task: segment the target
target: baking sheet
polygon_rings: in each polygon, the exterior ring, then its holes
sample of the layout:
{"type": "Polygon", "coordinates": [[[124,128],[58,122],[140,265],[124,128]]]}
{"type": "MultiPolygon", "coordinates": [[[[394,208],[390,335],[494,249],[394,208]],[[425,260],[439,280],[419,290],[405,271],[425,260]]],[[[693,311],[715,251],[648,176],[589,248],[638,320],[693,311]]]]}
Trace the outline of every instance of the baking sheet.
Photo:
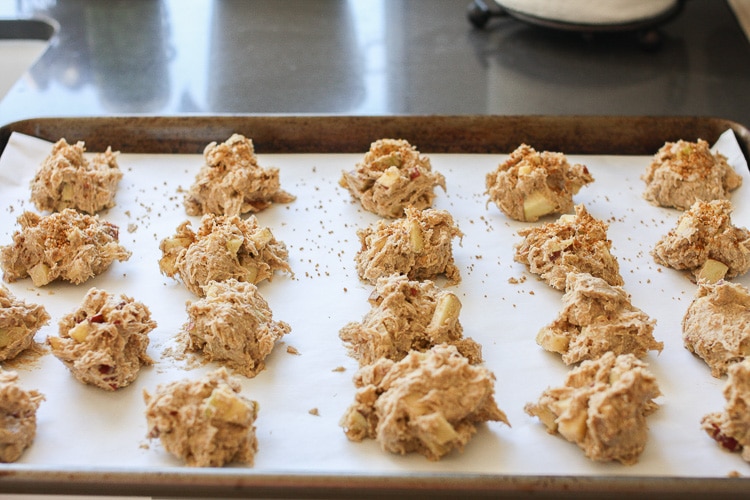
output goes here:
{"type": "MultiPolygon", "coordinates": [[[[712,378],[705,364],[682,347],[680,321],[696,287],[682,274],[656,265],[648,253],[656,241],[676,223],[678,211],[653,207],[643,200],[641,175],[651,158],[647,156],[569,156],[569,161],[585,163],[596,180],[575,197],[594,215],[610,222],[609,236],[634,304],[658,320],[654,336],[665,344],[663,353],[646,358],[662,389],[661,409],[649,418],[650,434],[647,447],[636,466],[590,462],[576,446],[546,432],[540,422],[522,412],[524,403],[535,400],[546,387],[561,384],[568,369],[556,355],[543,351],[534,341],[537,330],[557,317],[561,295],[536,279],[511,258],[517,230],[526,224],[508,220],[484,195],[484,175],[502,161],[506,154],[429,154],[434,168],[446,176],[448,191],[439,192],[435,207],[450,210],[465,236],[453,251],[464,281],[454,288],[463,302],[461,318],[465,334],[482,343],[485,364],[496,376],[496,400],[513,427],[491,422],[483,426],[462,453],[453,453],[436,463],[419,455],[399,456],[380,451],[376,441],[349,442],[337,422],[353,400],[356,363],[348,357],[337,332],[347,321],[359,321],[367,310],[371,286],[358,280],[353,259],[358,247],[356,229],[378,219],[362,210],[337,183],[341,171],[352,167],[364,154],[266,154],[258,150],[260,165],[280,167],[282,186],[297,196],[295,203],[275,206],[257,215],[288,246],[294,278],[281,274],[259,287],[277,319],[288,322],[293,329],[267,360],[267,369],[254,379],[243,379],[243,394],[261,403],[257,429],[259,448],[254,467],[230,466],[262,474],[369,474],[454,473],[533,476],[725,477],[733,471],[746,474],[747,464],[736,454],[724,452],[699,427],[703,414],[723,409],[722,380],[712,378]]],[[[174,471],[196,474],[147,439],[142,391],[175,379],[197,378],[216,365],[197,367],[168,353],[186,318],[185,301],[195,300],[180,283],[158,274],[158,243],[186,219],[199,220],[185,216],[180,190],[189,187],[202,161],[201,155],[148,155],[123,152],[118,159],[124,174],[114,207],[101,215],[121,227],[120,242],[134,253],[130,259],[80,286],[58,283],[36,290],[28,279],[7,285],[16,296],[45,305],[53,320],[37,334],[38,341],[55,334],[58,318],[76,308],[89,286],[129,295],[147,304],[159,326],[151,334],[150,354],[157,364],[143,370],[134,384],[113,394],[78,383],[52,354],[11,366],[19,372],[23,387],[39,389],[47,398],[38,411],[38,437],[17,464],[22,467],[55,471],[82,470],[174,471]]],[[[28,183],[52,144],[14,133],[0,160],[0,245],[9,244],[20,212],[31,208],[28,183]]],[[[747,165],[731,132],[719,147],[744,178],[744,184],[732,197],[736,225],[750,225],[750,199],[743,194],[750,184],[747,165]]],[[[750,286],[747,276],[736,280],[750,286]]]]}

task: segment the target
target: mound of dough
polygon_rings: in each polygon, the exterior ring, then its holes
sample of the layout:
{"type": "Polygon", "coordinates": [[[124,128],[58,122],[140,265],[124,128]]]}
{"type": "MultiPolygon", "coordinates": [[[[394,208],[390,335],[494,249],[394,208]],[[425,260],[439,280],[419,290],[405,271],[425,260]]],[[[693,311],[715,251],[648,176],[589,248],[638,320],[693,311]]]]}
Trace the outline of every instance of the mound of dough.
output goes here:
{"type": "Polygon", "coordinates": [[[33,345],[34,336],[39,329],[50,321],[50,317],[43,305],[31,304],[17,298],[5,287],[0,284],[0,361],[10,360],[33,345]]]}
{"type": "Polygon", "coordinates": [[[16,372],[0,370],[0,462],[7,463],[16,461],[33,442],[36,434],[37,425],[36,414],[38,407],[45,398],[35,390],[24,390],[17,385],[18,376],[16,372]]]}
{"type": "Polygon", "coordinates": [[[21,229],[13,234],[13,244],[0,248],[0,263],[4,271],[3,279],[10,283],[30,276],[34,285],[39,287],[59,279],[79,284],[105,271],[115,261],[126,261],[132,254],[119,244],[119,229],[116,225],[99,219],[99,217],[80,213],[73,209],[65,209],[60,212],[51,214],[43,217],[31,212],[25,212],[17,219],[21,229]]]}
{"type": "Polygon", "coordinates": [[[361,366],[371,364],[383,357],[396,361],[403,359],[411,350],[424,351],[438,344],[451,344],[474,364],[481,362],[481,346],[471,339],[463,338],[463,329],[459,320],[461,302],[455,294],[440,288],[431,281],[412,281],[400,274],[378,279],[374,290],[368,300],[372,307],[360,323],[352,322],[344,326],[338,335],[347,345],[349,355],[358,360],[361,366]]]}
{"type": "Polygon", "coordinates": [[[514,220],[534,222],[545,215],[570,212],[574,205],[572,197],[585,185],[594,181],[586,166],[578,164],[570,165],[564,154],[546,151],[539,153],[527,144],[523,144],[510,154],[509,158],[486,176],[486,186],[490,201],[494,202],[503,213],[514,220]]]}
{"type": "Polygon", "coordinates": [[[648,435],[646,417],[659,408],[653,400],[661,394],[655,378],[648,370],[646,364],[630,354],[616,356],[609,351],[599,359],[586,361],[568,373],[563,386],[545,390],[536,404],[529,403],[524,406],[525,413],[539,418],[550,434],[559,433],[567,440],[578,445],[589,459],[603,462],[615,460],[628,465],[636,463],[646,444],[648,435]]]}
{"type": "Polygon", "coordinates": [[[48,337],[47,342],[53,353],[71,372],[78,381],[111,391],[127,386],[136,379],[141,366],[154,364],[146,352],[149,342],[148,333],[156,327],[156,322],[151,319],[150,312],[146,306],[124,295],[117,296],[92,287],[87,293],[78,309],[64,316],[59,322],[59,337],[48,337]]]}
{"type": "Polygon", "coordinates": [[[363,208],[382,217],[393,218],[401,217],[406,207],[421,209],[430,208],[435,198],[434,187],[439,186],[445,190],[445,180],[442,174],[433,172],[429,158],[423,156],[408,141],[401,139],[382,139],[372,143],[370,149],[352,171],[344,172],[338,184],[348,190],[355,199],[359,200],[363,208]]]}
{"type": "Polygon", "coordinates": [[[255,285],[233,279],[222,282],[213,281],[204,287],[205,298],[187,304],[187,312],[190,320],[184,327],[188,339],[187,350],[201,351],[209,361],[217,361],[248,377],[253,377],[265,367],[265,359],[272,351],[276,341],[292,330],[287,323],[272,320],[272,312],[255,285]]]}
{"type": "Polygon", "coordinates": [[[576,205],[575,215],[565,214],[556,221],[539,226],[521,229],[517,233],[525,239],[515,246],[514,260],[527,265],[530,271],[535,274],[555,289],[564,290],[568,273],[587,273],[603,279],[612,286],[622,286],[624,282],[620,274],[618,261],[610,252],[612,242],[607,239],[608,224],[590,215],[583,205],[576,205]]]}
{"type": "Polygon", "coordinates": [[[724,412],[715,412],[705,415],[701,421],[702,428],[725,449],[732,452],[740,452],[743,460],[750,462],[750,357],[729,367],[727,380],[723,392],[726,402],[724,412]]]}
{"type": "Polygon", "coordinates": [[[656,154],[642,178],[646,183],[644,198],[655,205],[685,210],[698,201],[727,200],[731,191],[740,187],[742,179],[727,162],[723,155],[712,153],[707,142],[699,139],[696,143],[682,140],[675,142],[667,142],[656,154]]]}
{"type": "Polygon", "coordinates": [[[228,375],[227,369],[222,367],[197,380],[185,380],[159,385],[153,395],[144,390],[144,397],[149,439],[159,438],[162,445],[168,452],[185,461],[187,465],[197,467],[218,467],[234,462],[252,465],[258,447],[255,424],[259,409],[258,403],[242,396],[240,381],[228,375]]]}
{"type": "Polygon", "coordinates": [[[198,296],[204,296],[203,287],[212,281],[223,281],[234,278],[240,281],[256,284],[264,280],[272,280],[275,271],[280,270],[293,274],[287,261],[288,255],[286,244],[275,239],[270,229],[266,227],[260,227],[256,218],[251,216],[245,220],[237,216],[216,216],[212,214],[207,214],[202,217],[201,224],[197,232],[191,230],[189,221],[183,222],[177,229],[176,234],[161,241],[160,246],[162,257],[159,261],[159,266],[162,273],[171,277],[179,275],[188,290],[198,296]]]}
{"type": "Polygon", "coordinates": [[[74,145],[68,144],[65,139],[60,139],[53,147],[50,155],[46,157],[31,183],[31,200],[40,211],[61,211],[67,208],[75,209],[92,215],[115,204],[114,200],[118,184],[123,175],[117,163],[118,152],[113,152],[109,146],[105,152],[94,155],[90,161],[84,156],[85,149],[84,142],[79,141],[74,145]]]}
{"type": "Polygon", "coordinates": [[[723,281],[714,284],[703,282],[699,283],[695,296],[682,320],[683,341],[686,348],[703,359],[711,369],[712,376],[719,378],[725,374],[731,365],[750,355],[750,291],[742,285],[723,281]]]}
{"type": "Polygon", "coordinates": [[[652,254],[656,263],[676,269],[690,271],[697,280],[706,280],[712,282],[725,278],[729,279],[746,273],[750,268],[750,231],[732,225],[730,201],[716,200],[711,202],[697,201],[680,216],[676,226],[657,242],[652,254]]]}
{"type": "Polygon", "coordinates": [[[617,355],[629,353],[641,359],[650,350],[662,351],[664,343],[655,341],[653,334],[655,321],[642,311],[631,304],[630,297],[621,287],[609,285],[606,281],[586,273],[571,274],[567,276],[566,290],[562,300],[563,307],[555,321],[541,329],[536,338],[537,343],[546,350],[562,354],[562,360],[569,365],[585,360],[595,359],[610,351],[617,355]]]}
{"type": "Polygon", "coordinates": [[[456,237],[462,238],[463,234],[455,224],[452,216],[446,210],[428,209],[420,210],[410,207],[405,209],[405,217],[388,222],[382,220],[371,226],[358,230],[357,234],[361,244],[361,248],[355,257],[357,271],[360,278],[373,284],[381,277],[397,274],[403,274],[414,280],[434,280],[443,273],[452,284],[460,282],[460,273],[454,262],[452,247],[452,240],[456,237]]]}
{"type": "Polygon", "coordinates": [[[204,154],[205,163],[199,171],[193,184],[186,195],[184,202],[188,215],[214,214],[219,215],[239,215],[251,212],[258,212],[268,207],[273,203],[287,203],[295,200],[294,196],[281,189],[278,168],[264,168],[259,166],[252,141],[239,134],[233,134],[226,142],[219,144],[212,142],[205,147],[204,154]]]}
{"type": "Polygon", "coordinates": [[[494,375],[484,367],[472,364],[452,346],[438,345],[425,352],[414,351],[398,362],[384,358],[359,370],[355,376],[356,392],[354,404],[347,410],[340,423],[349,439],[358,442],[366,438],[377,439],[383,450],[401,454],[417,452],[434,461],[438,460],[454,449],[462,450],[476,432],[476,425],[489,421],[498,421],[509,425],[505,414],[498,408],[494,399],[494,375]]]}

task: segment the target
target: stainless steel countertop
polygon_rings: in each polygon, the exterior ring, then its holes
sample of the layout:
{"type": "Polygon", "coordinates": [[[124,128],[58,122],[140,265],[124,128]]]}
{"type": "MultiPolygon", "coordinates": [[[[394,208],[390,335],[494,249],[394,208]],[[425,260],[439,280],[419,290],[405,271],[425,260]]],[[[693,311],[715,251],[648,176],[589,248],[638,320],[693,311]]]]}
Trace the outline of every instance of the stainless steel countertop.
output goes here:
{"type": "Polygon", "coordinates": [[[537,28],[507,17],[494,19],[483,29],[474,28],[465,17],[469,0],[276,0],[109,0],[105,2],[77,0],[5,2],[5,11],[21,17],[50,17],[60,24],[48,50],[0,104],[0,122],[6,123],[24,118],[132,114],[168,115],[181,114],[265,113],[371,115],[410,114],[592,115],[685,115],[714,116],[750,124],[750,44],[728,3],[717,0],[688,0],[679,16],[662,27],[663,42],[658,51],[644,51],[631,35],[587,37],[537,28]]]}

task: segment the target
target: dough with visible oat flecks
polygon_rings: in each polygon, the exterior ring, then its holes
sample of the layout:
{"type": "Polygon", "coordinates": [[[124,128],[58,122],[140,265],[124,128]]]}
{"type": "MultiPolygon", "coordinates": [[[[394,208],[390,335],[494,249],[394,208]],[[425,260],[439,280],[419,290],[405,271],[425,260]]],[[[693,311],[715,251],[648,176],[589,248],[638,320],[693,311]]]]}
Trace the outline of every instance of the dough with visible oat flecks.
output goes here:
{"type": "Polygon", "coordinates": [[[481,362],[481,346],[471,339],[463,337],[463,329],[459,319],[461,302],[454,293],[444,290],[431,281],[413,281],[402,275],[392,275],[377,280],[376,286],[368,300],[372,307],[361,322],[350,322],[340,330],[339,335],[346,345],[350,355],[359,361],[360,366],[371,364],[382,358],[399,361],[413,350],[424,351],[438,344],[452,344],[474,364],[481,362]]]}
{"type": "Polygon", "coordinates": [[[446,210],[430,209],[420,210],[410,207],[405,209],[405,217],[391,221],[380,220],[375,224],[358,230],[357,235],[362,246],[355,257],[357,271],[360,278],[373,284],[381,277],[396,274],[403,274],[414,280],[434,280],[440,275],[444,275],[452,285],[461,281],[460,272],[455,264],[452,249],[452,240],[456,237],[462,238],[463,234],[455,224],[452,216],[446,210]]]}
{"type": "Polygon", "coordinates": [[[740,452],[743,460],[750,462],[750,357],[746,357],[741,361],[734,364],[728,369],[728,376],[723,391],[726,402],[724,412],[715,412],[705,415],[700,422],[703,430],[725,449],[732,452],[740,452]]]}
{"type": "Polygon", "coordinates": [[[204,297],[187,305],[189,321],[184,327],[187,338],[187,350],[202,352],[208,361],[216,361],[248,377],[253,377],[265,368],[265,359],[272,351],[276,342],[292,330],[286,322],[273,320],[272,313],[268,304],[254,284],[238,281],[233,278],[223,282],[212,281],[204,287],[204,297]]]}
{"type": "Polygon", "coordinates": [[[539,418],[550,434],[559,434],[567,440],[578,445],[589,459],[600,462],[617,461],[627,465],[635,464],[645,448],[648,437],[648,426],[645,418],[659,408],[654,399],[661,395],[655,378],[644,363],[631,354],[616,355],[610,351],[597,359],[585,361],[568,373],[562,386],[546,389],[536,403],[529,403],[524,406],[525,413],[539,418]]]}
{"type": "Polygon", "coordinates": [[[186,195],[184,202],[188,215],[199,215],[210,214],[231,216],[260,211],[275,203],[288,203],[295,200],[294,196],[280,188],[279,168],[264,168],[259,165],[252,140],[239,134],[233,134],[228,140],[220,144],[213,142],[206,146],[203,153],[205,162],[196,176],[195,181],[186,195]]]}
{"type": "Polygon", "coordinates": [[[90,288],[79,307],[74,311],[64,316],[59,322],[59,337],[49,336],[46,340],[53,353],[70,371],[75,378],[83,383],[95,386],[105,390],[112,391],[128,386],[136,379],[142,366],[154,364],[146,352],[149,344],[148,333],[156,327],[156,322],[151,319],[151,313],[145,305],[122,294],[118,296],[96,288],[90,288]]]}
{"type": "Polygon", "coordinates": [[[532,222],[550,214],[570,212],[574,205],[572,197],[584,186],[594,181],[586,166],[579,164],[571,165],[564,154],[546,151],[540,152],[523,143],[502,163],[492,172],[486,175],[486,187],[489,200],[495,203],[501,211],[513,220],[532,222]]]}
{"type": "Polygon", "coordinates": [[[264,280],[272,280],[276,270],[284,271],[293,274],[287,261],[288,257],[287,247],[283,242],[277,241],[268,227],[261,227],[254,215],[244,219],[237,216],[216,216],[212,214],[207,214],[202,217],[197,233],[192,231],[189,220],[184,222],[177,228],[176,234],[161,241],[162,258],[158,261],[161,272],[170,277],[179,276],[188,290],[198,296],[203,296],[203,287],[212,281],[224,281],[232,278],[249,283],[256,284],[264,280]]]}
{"type": "Polygon", "coordinates": [[[149,439],[159,439],[165,450],[184,461],[189,467],[220,467],[234,462],[252,465],[258,448],[255,424],[259,410],[258,403],[243,396],[239,380],[230,376],[226,368],[222,367],[196,380],[181,380],[158,386],[153,394],[145,390],[143,395],[146,406],[146,416],[149,439]]]}
{"type": "Polygon", "coordinates": [[[485,367],[472,364],[452,346],[440,344],[424,352],[413,351],[398,362],[384,358],[360,369],[355,376],[356,393],[355,400],[339,422],[349,440],[360,442],[365,438],[376,439],[384,451],[401,454],[416,452],[435,462],[455,449],[462,450],[476,432],[477,425],[489,421],[498,421],[509,425],[506,415],[498,408],[494,398],[494,375],[485,367]]]}
{"type": "Polygon", "coordinates": [[[33,442],[36,436],[37,422],[36,413],[39,406],[45,397],[35,390],[24,390],[18,384],[18,373],[11,371],[0,370],[0,462],[5,463],[15,462],[33,442]]]}
{"type": "Polygon", "coordinates": [[[38,330],[49,322],[50,317],[43,305],[28,303],[15,297],[6,286],[0,285],[0,361],[10,360],[34,344],[34,336],[38,330]]]}
{"type": "Polygon", "coordinates": [[[339,184],[348,190],[352,196],[360,202],[363,208],[382,217],[395,218],[402,217],[406,207],[422,209],[431,208],[435,197],[434,188],[438,186],[446,190],[444,175],[433,171],[429,158],[420,154],[408,141],[401,139],[382,139],[372,143],[363,160],[356,165],[354,170],[343,172],[339,184]]]}

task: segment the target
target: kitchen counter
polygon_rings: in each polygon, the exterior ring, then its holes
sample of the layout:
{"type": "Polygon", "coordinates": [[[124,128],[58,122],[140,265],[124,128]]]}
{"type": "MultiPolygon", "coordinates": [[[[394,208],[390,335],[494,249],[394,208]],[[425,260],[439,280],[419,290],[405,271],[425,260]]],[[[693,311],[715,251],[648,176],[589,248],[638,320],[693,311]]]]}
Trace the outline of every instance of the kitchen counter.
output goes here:
{"type": "Polygon", "coordinates": [[[750,125],[750,44],[729,4],[720,0],[689,0],[680,14],[661,28],[662,42],[658,50],[645,50],[631,34],[585,36],[533,27],[510,17],[493,18],[482,30],[471,25],[466,16],[468,0],[289,0],[282,2],[251,0],[110,0],[106,2],[75,0],[6,2],[0,2],[1,16],[54,18],[59,27],[45,53],[0,104],[0,123],[39,117],[138,114],[156,115],[250,113],[377,115],[404,114],[597,115],[682,115],[715,116],[750,125]]]}

